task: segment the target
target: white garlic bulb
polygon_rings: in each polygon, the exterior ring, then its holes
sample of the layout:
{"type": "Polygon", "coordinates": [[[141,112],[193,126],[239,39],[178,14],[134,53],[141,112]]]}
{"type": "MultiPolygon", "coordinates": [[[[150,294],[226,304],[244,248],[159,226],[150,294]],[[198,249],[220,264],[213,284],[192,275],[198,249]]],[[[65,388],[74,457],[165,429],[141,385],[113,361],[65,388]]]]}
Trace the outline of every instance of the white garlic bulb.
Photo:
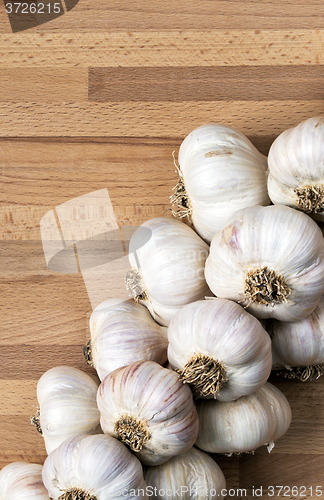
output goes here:
{"type": "Polygon", "coordinates": [[[173,317],[168,329],[169,346],[168,351],[168,357],[171,367],[179,373],[182,381],[189,384],[197,397],[216,398],[222,401],[230,401],[258,390],[267,380],[270,374],[272,365],[271,344],[270,338],[257,319],[246,311],[239,305],[229,300],[215,298],[211,300],[198,301],[185,306],[173,317]]]}
{"type": "Polygon", "coordinates": [[[303,381],[310,379],[315,379],[324,373],[324,297],[323,295],[317,307],[307,318],[294,322],[282,322],[273,320],[270,327],[270,331],[272,340],[273,364],[273,369],[278,370],[283,370],[286,377],[291,378],[297,378],[303,381]]]}
{"type": "Polygon", "coordinates": [[[194,447],[189,450],[177,456],[172,458],[165,463],[157,466],[144,468],[144,478],[146,482],[148,493],[154,492],[154,498],[158,500],[175,500],[181,498],[181,500],[214,500],[218,499],[222,500],[226,494],[226,483],[224,475],[221,469],[218,465],[210,456],[194,447]]]}
{"type": "Polygon", "coordinates": [[[286,398],[282,392],[268,382],[255,393],[230,402],[223,402],[215,400],[198,400],[197,407],[199,422],[199,433],[195,445],[203,450],[208,452],[229,454],[236,453],[250,452],[263,445],[267,444],[269,453],[272,449],[275,441],[285,434],[291,424],[291,408],[286,398]]]}
{"type": "Polygon", "coordinates": [[[42,465],[34,464],[23,462],[14,462],[4,467],[0,472],[0,500],[49,500],[49,494],[43,483],[42,476],[42,465]]]}
{"type": "Polygon", "coordinates": [[[315,309],[324,291],[324,240],[320,229],[310,217],[303,213],[283,205],[275,205],[267,207],[250,207],[239,211],[232,215],[222,230],[214,236],[205,268],[206,280],[210,288],[217,297],[230,299],[239,302],[250,312],[258,318],[273,317],[282,321],[295,321],[306,317],[315,309]]]}
{"type": "Polygon", "coordinates": [[[198,418],[191,391],[188,386],[182,384],[175,372],[162,367],[156,363],[151,361],[136,362],[126,367],[118,369],[108,375],[99,386],[97,401],[101,416],[100,422],[104,432],[119,439],[133,450],[141,461],[147,465],[157,465],[165,462],[173,456],[185,452],[194,444],[198,431],[198,418]]]}
{"type": "Polygon", "coordinates": [[[178,157],[180,179],[174,194],[171,198],[171,202],[178,205],[178,210],[174,214],[181,217],[189,216],[195,229],[201,237],[209,243],[216,232],[220,230],[230,215],[239,209],[255,205],[268,205],[270,201],[267,191],[267,158],[260,153],[247,138],[244,134],[231,127],[219,124],[208,124],[199,127],[189,134],[181,144],[178,157]]]}
{"type": "Polygon", "coordinates": [[[156,323],[147,309],[141,305],[136,303],[132,300],[124,301],[116,299],[112,299],[104,302],[96,307],[90,318],[90,324],[91,340],[85,348],[86,354],[95,368],[101,381],[111,372],[120,367],[126,366],[135,361],[151,360],[163,365],[167,362],[167,329],[156,323]]]}
{"type": "Polygon", "coordinates": [[[44,373],[37,383],[37,397],[40,407],[35,417],[32,418],[32,422],[43,436],[47,453],[49,453],[59,446],[65,439],[80,434],[91,434],[101,432],[99,424],[100,416],[96,401],[97,391],[99,383],[90,376],[78,369],[67,366],[59,366],[51,369],[44,373]]]}
{"type": "Polygon", "coordinates": [[[268,161],[269,165],[268,192],[273,203],[288,205],[303,211],[319,219],[324,221],[324,116],[318,116],[306,120],[295,127],[285,131],[277,137],[270,148],[268,161]]]}
{"type": "Polygon", "coordinates": [[[43,468],[43,480],[52,500],[95,500],[146,499],[146,487],[140,462],[128,449],[117,440],[106,435],[100,434],[98,435],[81,435],[66,440],[46,458],[43,468]]]}
{"type": "Polygon", "coordinates": [[[131,239],[129,258],[132,269],[126,276],[126,284],[132,295],[148,308],[155,320],[166,327],[175,313],[182,306],[195,300],[199,300],[210,293],[204,277],[204,268],[209,249],[208,245],[187,225],[177,220],[170,218],[160,217],[145,222],[136,230],[131,239]],[[148,230],[152,233],[150,238],[147,242],[147,235],[144,229],[148,230]],[[146,244],[142,243],[146,237],[146,244]]]}

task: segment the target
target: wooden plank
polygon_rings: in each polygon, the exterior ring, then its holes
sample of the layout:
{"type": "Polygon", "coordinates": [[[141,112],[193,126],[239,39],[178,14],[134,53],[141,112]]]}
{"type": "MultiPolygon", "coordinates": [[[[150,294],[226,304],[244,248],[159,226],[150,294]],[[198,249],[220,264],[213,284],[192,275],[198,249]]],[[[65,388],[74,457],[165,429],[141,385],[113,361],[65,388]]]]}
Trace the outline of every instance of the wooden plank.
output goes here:
{"type": "Polygon", "coordinates": [[[84,68],[71,68],[65,69],[48,68],[2,68],[0,74],[0,101],[19,102],[63,102],[71,100],[71,97],[78,101],[86,101],[88,96],[88,71],[84,68]]]}
{"type": "Polygon", "coordinates": [[[254,456],[246,455],[240,459],[240,476],[239,487],[247,490],[248,494],[245,498],[256,498],[256,490],[262,488],[262,498],[283,498],[294,499],[298,498],[313,499],[323,495],[316,495],[316,486],[320,486],[323,491],[324,471],[323,473],[324,455],[318,455],[308,454],[307,452],[294,455],[287,455],[283,453],[281,455],[269,454],[265,449],[259,449],[254,456]],[[292,494],[292,487],[297,486],[297,494],[292,494]],[[287,488],[282,488],[280,493],[279,485],[287,488]],[[307,466],[307,475],[304,474],[307,466]],[[254,495],[253,490],[252,486],[254,486],[254,495]],[[275,488],[268,488],[272,486],[275,488]]]}
{"type": "Polygon", "coordinates": [[[194,101],[265,101],[275,100],[280,93],[281,100],[320,100],[323,96],[323,88],[324,66],[279,66],[274,68],[270,66],[240,67],[231,67],[151,68],[89,68],[89,97],[90,101],[105,102],[147,101],[152,102],[169,101],[173,102],[194,101]]]}
{"type": "MultiPolygon", "coordinates": [[[[2,358],[2,370],[6,375],[6,379],[11,380],[19,380],[23,379],[24,381],[37,380],[49,369],[60,365],[69,366],[76,368],[84,372],[95,375],[96,371],[87,364],[83,355],[83,348],[86,342],[79,345],[75,344],[51,345],[49,346],[36,344],[32,345],[25,344],[5,346],[1,346],[2,358]],[[19,366],[19,372],[17,369],[17,363],[19,366]]],[[[72,339],[66,340],[70,342],[72,339]]]]}
{"type": "Polygon", "coordinates": [[[0,58],[4,67],[53,67],[58,66],[87,67],[158,67],[167,66],[171,67],[220,66],[260,66],[305,65],[322,64],[324,56],[322,49],[324,30],[229,30],[215,29],[213,30],[179,30],[91,33],[46,33],[32,34],[28,32],[16,33],[14,37],[9,34],[0,34],[0,58]]]}
{"type": "Polygon", "coordinates": [[[312,0],[307,6],[300,1],[295,3],[290,0],[281,1],[273,0],[265,2],[251,1],[200,1],[198,7],[196,2],[192,0],[179,0],[176,4],[170,0],[166,0],[162,2],[151,2],[147,0],[125,0],[121,3],[117,0],[110,0],[103,3],[98,0],[84,0],[79,2],[72,12],[60,19],[39,27],[38,31],[57,31],[64,30],[79,31],[100,31],[166,29],[214,29],[215,27],[225,29],[253,29],[279,29],[322,28],[324,17],[323,5],[316,0],[312,0]]]}
{"type": "MultiPolygon", "coordinates": [[[[252,139],[265,135],[267,146],[284,130],[312,116],[323,114],[324,110],[323,100],[311,101],[304,100],[295,101],[241,101],[179,102],[160,102],[78,103],[73,102],[44,104],[40,103],[2,103],[2,137],[39,137],[60,136],[92,138],[92,137],[181,138],[181,140],[195,128],[205,123],[219,122],[236,127],[252,139]]],[[[62,148],[60,155],[64,162],[70,161],[62,148]]],[[[5,176],[1,177],[2,182],[8,182],[5,176]]]]}

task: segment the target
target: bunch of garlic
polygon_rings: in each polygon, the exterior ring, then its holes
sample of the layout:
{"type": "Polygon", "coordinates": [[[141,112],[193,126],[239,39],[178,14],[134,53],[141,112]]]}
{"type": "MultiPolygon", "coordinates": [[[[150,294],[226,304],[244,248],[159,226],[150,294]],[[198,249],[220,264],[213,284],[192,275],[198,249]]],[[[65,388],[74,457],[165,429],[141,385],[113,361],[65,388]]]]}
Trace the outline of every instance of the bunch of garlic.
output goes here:
{"type": "Polygon", "coordinates": [[[136,230],[131,239],[129,257],[132,268],[126,275],[126,284],[132,296],[147,307],[156,321],[167,327],[174,315],[182,306],[196,300],[201,299],[210,294],[204,275],[205,262],[209,252],[209,247],[192,229],[182,222],[170,218],[160,217],[145,222],[136,230]],[[147,241],[147,234],[142,229],[150,229],[151,237],[147,241]]]}
{"type": "Polygon", "coordinates": [[[50,500],[48,492],[43,483],[42,476],[42,466],[38,464],[34,464],[23,462],[13,462],[4,467],[0,472],[0,500],[50,500]]]}
{"type": "Polygon", "coordinates": [[[168,329],[168,337],[169,341],[168,356],[171,367],[178,372],[182,381],[188,383],[197,397],[216,398],[222,401],[230,401],[257,391],[267,380],[270,374],[272,365],[271,346],[270,338],[257,319],[247,312],[239,305],[229,300],[215,298],[211,300],[197,301],[183,307],[173,318],[168,329]]]}
{"type": "Polygon", "coordinates": [[[201,400],[197,401],[197,408],[199,420],[199,433],[195,444],[199,448],[207,452],[228,454],[237,453],[252,452],[259,447],[267,444],[269,453],[272,449],[275,441],[285,434],[291,424],[291,408],[286,398],[279,389],[267,382],[264,386],[259,389],[256,393],[242,397],[234,401],[201,400]]]}
{"type": "Polygon", "coordinates": [[[205,272],[206,280],[210,288],[217,297],[226,298],[241,303],[250,312],[258,318],[267,318],[272,317],[282,321],[296,321],[307,317],[316,307],[324,291],[324,247],[322,234],[318,226],[310,217],[303,213],[282,205],[276,205],[267,207],[254,206],[239,211],[232,215],[221,231],[214,236],[206,263],[205,272]]]}
{"type": "Polygon", "coordinates": [[[254,205],[268,205],[270,201],[267,192],[267,158],[261,154],[243,134],[234,128],[219,124],[207,124],[199,127],[189,134],[181,144],[178,157],[179,163],[179,182],[175,189],[175,193],[171,197],[171,202],[178,206],[175,215],[181,217],[189,217],[195,229],[200,236],[209,243],[216,232],[220,230],[230,215],[240,209],[254,205]]]}
{"type": "Polygon", "coordinates": [[[176,455],[185,452],[193,446],[198,432],[198,418],[191,390],[179,380],[178,376],[174,371],[164,368],[152,361],[136,362],[126,367],[120,368],[109,374],[102,382],[99,387],[97,401],[101,416],[100,421],[103,432],[115,437],[130,447],[139,459],[146,465],[159,465],[176,455]]]}
{"type": "Polygon", "coordinates": [[[59,366],[50,369],[42,375],[37,384],[37,396],[40,408],[32,419],[32,422],[43,436],[47,453],[49,453],[56,448],[66,439],[81,434],[93,434],[101,432],[99,424],[100,416],[96,401],[97,392],[99,384],[94,378],[75,368],[67,366],[59,366]]]}
{"type": "Polygon", "coordinates": [[[90,364],[96,369],[98,376],[101,381],[111,372],[120,367],[126,366],[135,361],[151,360],[163,365],[167,362],[167,329],[157,324],[145,307],[130,300],[126,301],[110,299],[98,305],[92,313],[90,319],[90,325],[91,339],[84,350],[90,364]]]}

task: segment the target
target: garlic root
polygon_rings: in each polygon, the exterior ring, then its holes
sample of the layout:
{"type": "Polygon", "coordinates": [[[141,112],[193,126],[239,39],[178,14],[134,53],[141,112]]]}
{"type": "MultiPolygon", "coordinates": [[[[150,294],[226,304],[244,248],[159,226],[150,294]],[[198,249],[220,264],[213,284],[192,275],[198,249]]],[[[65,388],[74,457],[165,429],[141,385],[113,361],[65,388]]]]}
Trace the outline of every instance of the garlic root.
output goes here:
{"type": "Polygon", "coordinates": [[[119,440],[124,444],[129,446],[131,450],[137,452],[141,451],[146,441],[150,438],[150,434],[148,429],[146,423],[134,418],[133,416],[128,415],[124,415],[115,423],[115,427],[114,429],[117,435],[119,440]]]}
{"type": "Polygon", "coordinates": [[[184,370],[175,370],[179,375],[180,380],[190,385],[194,393],[198,397],[204,397],[212,395],[215,398],[221,388],[223,383],[228,380],[226,376],[226,370],[223,364],[209,356],[201,355],[192,357],[185,365],[184,370]]]}
{"type": "Polygon", "coordinates": [[[286,378],[291,379],[297,379],[303,382],[308,380],[310,381],[318,379],[322,375],[324,374],[324,364],[317,365],[304,366],[292,367],[287,367],[283,370],[278,371],[276,375],[282,375],[286,378]]]}
{"type": "Polygon", "coordinates": [[[59,497],[58,500],[97,500],[97,497],[80,489],[74,488],[71,490],[69,490],[59,497]]]}
{"type": "Polygon", "coordinates": [[[286,302],[291,293],[291,289],[287,285],[283,276],[275,273],[275,271],[271,270],[266,266],[255,269],[249,269],[245,279],[245,284],[246,288],[244,291],[245,300],[240,302],[248,301],[247,307],[252,303],[270,305],[286,302]]]}

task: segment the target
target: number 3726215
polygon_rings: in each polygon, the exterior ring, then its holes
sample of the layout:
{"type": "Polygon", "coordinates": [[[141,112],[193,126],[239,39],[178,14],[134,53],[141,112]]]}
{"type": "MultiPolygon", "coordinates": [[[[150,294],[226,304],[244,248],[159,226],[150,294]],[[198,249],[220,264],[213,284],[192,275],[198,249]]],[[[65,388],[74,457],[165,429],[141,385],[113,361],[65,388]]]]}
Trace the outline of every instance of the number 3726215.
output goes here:
{"type": "Polygon", "coordinates": [[[6,12],[9,14],[33,14],[37,13],[38,14],[53,13],[57,14],[61,13],[61,3],[29,3],[31,4],[25,3],[14,2],[12,3],[6,3],[6,12]]]}

